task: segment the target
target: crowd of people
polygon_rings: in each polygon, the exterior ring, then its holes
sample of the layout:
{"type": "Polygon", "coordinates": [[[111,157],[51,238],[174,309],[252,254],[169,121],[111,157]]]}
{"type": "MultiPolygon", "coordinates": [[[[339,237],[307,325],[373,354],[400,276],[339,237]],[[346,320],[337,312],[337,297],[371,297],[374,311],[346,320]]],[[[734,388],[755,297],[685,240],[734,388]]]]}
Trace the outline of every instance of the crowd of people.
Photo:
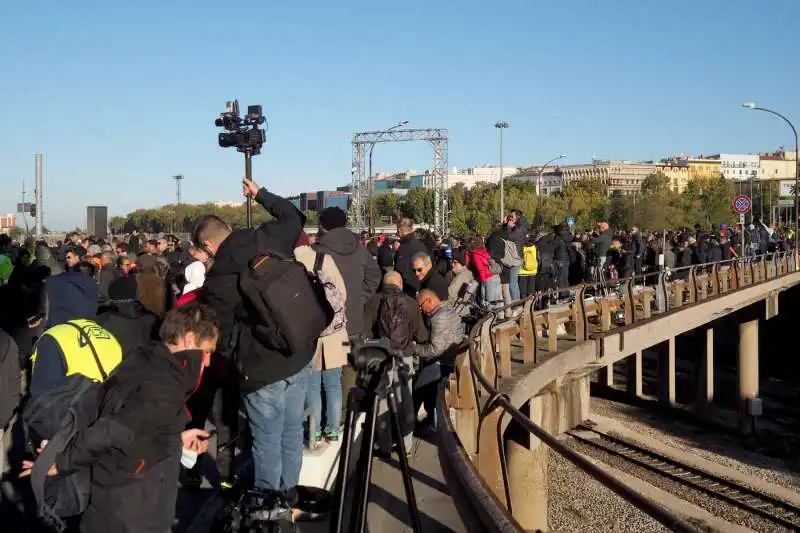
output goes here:
{"type": "MultiPolygon", "coordinates": [[[[457,351],[464,341],[470,313],[497,308],[541,292],[556,292],[587,281],[607,280],[789,249],[793,240],[792,230],[761,224],[664,232],[614,231],[602,220],[592,233],[574,234],[567,225],[556,225],[548,233],[529,227],[522,212],[512,210],[487,237],[442,237],[415,228],[413,219],[399,218],[396,236],[354,235],[342,210],[330,207],[319,214],[318,233],[306,232],[305,217],[288,201],[244,179],[242,191],[269,212],[273,219],[256,228],[235,230],[214,214],[199,218],[187,243],[170,236],[149,240],[136,229],[125,239],[104,240],[75,233],[54,248],[43,242],[14,243],[0,234],[0,429],[4,429],[0,468],[16,475],[3,481],[2,506],[38,516],[46,508],[83,532],[166,532],[173,521],[178,486],[203,487],[209,460],[219,474],[214,482],[227,489],[250,484],[264,495],[265,519],[292,522],[305,444],[333,443],[341,438],[343,399],[355,378],[348,357],[352,338],[387,338],[412,377],[404,384],[410,418],[416,422],[408,434],[432,435],[437,425],[435,405],[439,383],[451,373],[457,351]],[[245,480],[235,451],[248,445],[253,453],[253,478],[245,480]],[[29,489],[37,495],[33,509],[24,496],[29,489]],[[323,324],[314,321],[317,304],[326,318],[323,324]],[[310,308],[302,296],[313,293],[310,308]]],[[[390,431],[381,431],[378,446],[385,453],[393,453],[390,431]]]]}

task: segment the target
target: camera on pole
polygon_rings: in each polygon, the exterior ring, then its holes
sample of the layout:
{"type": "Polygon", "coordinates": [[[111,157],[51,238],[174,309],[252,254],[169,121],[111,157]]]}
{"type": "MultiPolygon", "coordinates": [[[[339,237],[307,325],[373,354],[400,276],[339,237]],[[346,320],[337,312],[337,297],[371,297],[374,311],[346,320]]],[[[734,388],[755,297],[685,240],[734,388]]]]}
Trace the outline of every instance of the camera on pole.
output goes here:
{"type": "MultiPolygon", "coordinates": [[[[266,140],[266,130],[259,127],[266,122],[261,105],[252,105],[247,107],[247,113],[244,117],[240,116],[238,99],[226,102],[226,110],[215,121],[215,126],[224,128],[226,131],[218,134],[218,140],[219,146],[224,148],[235,147],[237,151],[245,155],[245,177],[252,182],[252,156],[259,154],[266,140]]],[[[247,226],[252,228],[252,198],[247,198],[247,226]]]]}

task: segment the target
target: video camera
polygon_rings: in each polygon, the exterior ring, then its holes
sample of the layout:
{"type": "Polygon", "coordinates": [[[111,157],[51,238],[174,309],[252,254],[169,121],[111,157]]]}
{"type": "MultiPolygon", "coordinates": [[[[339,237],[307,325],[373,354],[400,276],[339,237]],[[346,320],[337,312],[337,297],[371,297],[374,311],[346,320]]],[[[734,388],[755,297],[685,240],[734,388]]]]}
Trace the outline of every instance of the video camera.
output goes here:
{"type": "Polygon", "coordinates": [[[398,350],[394,349],[388,339],[383,338],[379,339],[356,339],[350,344],[351,350],[348,356],[348,362],[357,372],[371,374],[380,372],[391,366],[396,358],[402,358],[402,353],[398,350]]]}
{"type": "Polygon", "coordinates": [[[260,153],[266,138],[266,131],[258,126],[266,122],[261,105],[254,105],[248,106],[247,113],[242,119],[240,115],[238,99],[226,102],[226,110],[215,121],[215,125],[228,131],[219,133],[218,138],[219,145],[224,148],[235,147],[239,152],[251,155],[256,155],[260,153]]]}

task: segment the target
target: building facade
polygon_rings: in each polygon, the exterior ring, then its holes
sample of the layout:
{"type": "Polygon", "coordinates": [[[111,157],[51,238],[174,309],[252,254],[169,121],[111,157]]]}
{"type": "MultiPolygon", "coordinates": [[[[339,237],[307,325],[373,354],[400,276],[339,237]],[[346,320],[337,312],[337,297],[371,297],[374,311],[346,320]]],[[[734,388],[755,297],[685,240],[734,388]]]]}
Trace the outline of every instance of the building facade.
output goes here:
{"type": "MultiPolygon", "coordinates": [[[[487,183],[498,184],[501,176],[501,168],[498,166],[479,166],[465,169],[452,168],[447,174],[448,188],[455,186],[457,183],[461,183],[468,189],[470,189],[479,183],[487,183]]],[[[503,166],[502,175],[505,178],[518,174],[520,169],[516,167],[507,167],[503,166]]]]}
{"type": "Polygon", "coordinates": [[[518,175],[514,176],[515,179],[532,182],[537,185],[537,194],[544,196],[548,196],[563,191],[564,187],[564,174],[559,167],[547,167],[540,175],[541,167],[532,167],[522,169],[518,175]]]}
{"type": "Polygon", "coordinates": [[[797,167],[794,157],[794,152],[788,152],[779,151],[769,154],[762,154],[760,158],[759,179],[792,179],[796,177],[797,167]]]}
{"type": "Polygon", "coordinates": [[[287,198],[291,203],[301,211],[319,212],[329,207],[338,207],[347,213],[351,196],[349,192],[341,191],[336,191],[322,191],[303,193],[299,195],[287,198]]]}
{"type": "Polygon", "coordinates": [[[563,173],[563,185],[567,187],[571,184],[581,180],[588,179],[600,180],[605,187],[609,195],[616,194],[628,195],[639,192],[643,181],[647,176],[657,171],[657,165],[651,162],[618,161],[614,160],[596,160],[590,165],[566,165],[559,168],[563,173]]]}
{"type": "Polygon", "coordinates": [[[670,179],[670,186],[674,192],[683,193],[686,189],[689,179],[689,167],[687,159],[670,159],[661,161],[657,166],[657,171],[663,174],[670,179]]]}
{"type": "Polygon", "coordinates": [[[721,173],[720,160],[708,158],[701,156],[700,157],[694,158],[690,157],[686,159],[688,167],[689,181],[700,179],[716,179],[720,177],[721,173]]]}
{"type": "Polygon", "coordinates": [[[752,154],[719,154],[720,166],[720,171],[725,178],[734,181],[745,181],[751,179],[758,179],[760,174],[760,156],[752,154]]]}
{"type": "Polygon", "coordinates": [[[0,234],[7,234],[16,224],[16,219],[15,214],[9,213],[4,215],[0,215],[0,234]]]}

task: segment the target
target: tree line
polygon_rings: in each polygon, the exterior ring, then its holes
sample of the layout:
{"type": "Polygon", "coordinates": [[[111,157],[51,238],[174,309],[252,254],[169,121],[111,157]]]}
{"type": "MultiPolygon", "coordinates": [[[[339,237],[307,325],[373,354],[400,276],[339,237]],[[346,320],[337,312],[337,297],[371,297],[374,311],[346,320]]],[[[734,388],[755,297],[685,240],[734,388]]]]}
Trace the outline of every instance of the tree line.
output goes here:
{"type": "MultiPolygon", "coordinates": [[[[640,191],[633,195],[608,195],[601,182],[589,179],[572,184],[563,191],[544,197],[537,196],[535,183],[509,178],[505,184],[505,207],[520,210],[534,227],[545,229],[574,217],[576,231],[591,230],[598,221],[605,220],[614,228],[628,228],[632,226],[655,229],[693,227],[697,224],[705,228],[724,223],[736,223],[738,216],[731,210],[731,202],[742,186],[723,178],[691,180],[683,193],[674,192],[667,176],[658,173],[645,177],[640,191]]],[[[134,228],[149,232],[190,232],[195,219],[205,214],[216,214],[236,228],[246,225],[246,206],[216,206],[210,203],[201,205],[173,204],[151,209],[139,209],[125,216],[111,217],[110,228],[117,232],[128,232],[134,228]]],[[[480,183],[469,189],[458,183],[448,191],[451,233],[459,235],[487,235],[499,215],[499,185],[480,183]]],[[[398,216],[408,216],[420,223],[434,223],[434,190],[417,188],[409,190],[404,197],[389,193],[373,197],[368,206],[375,218],[395,220],[398,216]]],[[[754,192],[754,213],[769,198],[777,199],[777,184],[770,182],[754,192]]],[[[254,223],[259,224],[270,217],[264,210],[257,208],[253,210],[254,223]]],[[[316,213],[307,211],[308,224],[316,225],[316,213]]]]}

